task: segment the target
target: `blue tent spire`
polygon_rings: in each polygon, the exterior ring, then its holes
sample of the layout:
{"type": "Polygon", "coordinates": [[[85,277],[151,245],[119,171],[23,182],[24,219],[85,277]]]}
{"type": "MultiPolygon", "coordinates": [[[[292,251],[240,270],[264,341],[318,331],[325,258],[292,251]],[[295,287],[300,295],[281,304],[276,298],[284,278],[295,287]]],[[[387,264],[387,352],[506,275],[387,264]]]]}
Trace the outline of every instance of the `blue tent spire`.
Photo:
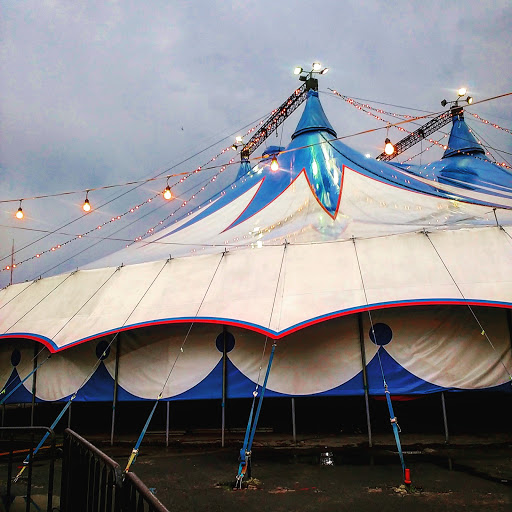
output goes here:
{"type": "Polygon", "coordinates": [[[302,133],[317,131],[325,131],[331,134],[332,136],[337,137],[337,134],[327,118],[318,97],[318,92],[311,89],[309,90],[305,108],[295,131],[292,136],[292,140],[302,133]]]}
{"type": "Polygon", "coordinates": [[[442,158],[446,158],[463,154],[480,154],[485,155],[485,151],[472,134],[464,120],[463,110],[458,111],[453,113],[453,123],[448,144],[448,148],[444,153],[442,158]]]}

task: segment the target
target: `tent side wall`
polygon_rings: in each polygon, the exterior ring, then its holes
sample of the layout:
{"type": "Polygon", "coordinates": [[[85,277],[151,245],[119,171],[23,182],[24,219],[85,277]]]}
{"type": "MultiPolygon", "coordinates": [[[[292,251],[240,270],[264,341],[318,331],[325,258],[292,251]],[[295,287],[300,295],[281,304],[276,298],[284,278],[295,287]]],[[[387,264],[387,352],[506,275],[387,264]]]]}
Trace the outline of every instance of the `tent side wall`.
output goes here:
{"type": "MultiPolygon", "coordinates": [[[[511,336],[507,309],[486,307],[472,308],[494,347],[490,345],[467,306],[412,306],[378,310],[371,313],[360,313],[339,317],[304,328],[278,340],[266,396],[356,396],[364,394],[361,347],[363,347],[370,395],[383,395],[383,375],[392,394],[421,395],[440,391],[483,390],[511,391],[507,371],[512,367],[511,336]]],[[[36,396],[38,401],[64,401],[85,382],[75,401],[112,401],[116,368],[118,363],[118,400],[155,400],[163,388],[163,399],[171,400],[218,399],[222,398],[224,333],[222,326],[217,324],[195,324],[183,345],[190,323],[153,326],[126,331],[105,351],[112,337],[101,338],[58,352],[48,359],[49,351],[40,345],[37,362],[44,362],[37,372],[36,396]],[[100,357],[101,361],[93,376],[89,375],[100,357]]],[[[226,327],[226,389],[228,398],[250,398],[257,382],[261,385],[271,346],[263,334],[239,327],[226,327]]],[[[4,396],[32,371],[34,364],[34,341],[10,339],[0,342],[0,385],[6,389],[4,396]]],[[[29,377],[6,402],[21,403],[31,401],[32,377],[29,377]]]]}

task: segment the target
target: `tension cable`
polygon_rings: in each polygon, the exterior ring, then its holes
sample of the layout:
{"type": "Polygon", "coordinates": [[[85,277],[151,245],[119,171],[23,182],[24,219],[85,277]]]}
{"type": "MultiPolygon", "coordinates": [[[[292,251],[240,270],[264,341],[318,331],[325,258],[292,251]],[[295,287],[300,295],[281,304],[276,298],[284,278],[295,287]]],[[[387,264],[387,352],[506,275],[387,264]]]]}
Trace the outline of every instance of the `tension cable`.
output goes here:
{"type": "Polygon", "coordinates": [[[166,386],[178,360],[181,354],[184,350],[184,346],[186,342],[197,317],[215,277],[226,252],[225,250],[221,256],[214,273],[210,281],[192,322],[180,347],[180,349],[172,365],[161,391],[157,398],[135,445],[131,453],[124,471],[128,472],[132,464],[136,459],[139,452],[139,449],[152,418],[160,399],[162,398],[166,386]]]}

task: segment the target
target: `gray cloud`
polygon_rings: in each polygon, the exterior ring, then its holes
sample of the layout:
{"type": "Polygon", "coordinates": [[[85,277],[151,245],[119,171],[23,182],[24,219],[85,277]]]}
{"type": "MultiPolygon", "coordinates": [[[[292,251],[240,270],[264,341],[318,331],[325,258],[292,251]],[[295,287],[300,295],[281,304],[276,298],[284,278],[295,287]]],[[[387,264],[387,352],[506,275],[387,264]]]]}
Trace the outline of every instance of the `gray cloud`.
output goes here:
{"type": "MultiPolygon", "coordinates": [[[[318,58],[332,69],[321,81],[321,91],[331,87],[351,96],[436,111],[443,97],[453,98],[455,88],[466,83],[477,100],[509,91],[511,82],[510,29],[512,7],[508,1],[451,3],[439,2],[324,1],[318,4],[304,1],[215,2],[191,1],[114,2],[4,1],[0,21],[1,46],[0,151],[0,200],[68,190],[83,189],[154,175],[276,108],[298,84],[290,69],[297,64],[307,66],[318,58]]],[[[50,230],[78,216],[82,197],[72,196],[23,204],[29,218],[22,226],[50,230]]],[[[340,136],[380,125],[334,97],[322,96],[324,108],[340,136]]],[[[108,218],[154,193],[163,184],[149,184],[64,231],[73,233],[108,218]]],[[[512,100],[506,99],[484,104],[473,110],[510,128],[512,100]]],[[[8,253],[13,237],[18,248],[36,238],[35,233],[0,227],[0,257],[8,253]]],[[[20,267],[18,279],[30,278],[80,249],[76,245],[60,255],[20,267]]],[[[382,131],[347,141],[357,149],[377,155],[382,143],[382,131]]],[[[120,245],[106,241],[70,263],[78,265],[120,245]]],[[[17,226],[12,216],[18,205],[0,204],[0,226],[17,226]]],[[[496,146],[512,152],[511,136],[493,131],[485,133],[496,146]]],[[[21,259],[67,237],[54,236],[16,255],[21,259]]],[[[183,172],[206,161],[214,149],[178,168],[183,172]]],[[[152,224],[146,219],[124,233],[135,236],[152,224]]],[[[296,117],[286,122],[284,143],[296,124],[296,117]]],[[[112,191],[92,195],[96,204],[112,195],[112,191]]],[[[6,284],[5,273],[0,276],[0,285],[6,284]]],[[[156,221],[161,213],[157,212],[148,219],[156,221]]]]}

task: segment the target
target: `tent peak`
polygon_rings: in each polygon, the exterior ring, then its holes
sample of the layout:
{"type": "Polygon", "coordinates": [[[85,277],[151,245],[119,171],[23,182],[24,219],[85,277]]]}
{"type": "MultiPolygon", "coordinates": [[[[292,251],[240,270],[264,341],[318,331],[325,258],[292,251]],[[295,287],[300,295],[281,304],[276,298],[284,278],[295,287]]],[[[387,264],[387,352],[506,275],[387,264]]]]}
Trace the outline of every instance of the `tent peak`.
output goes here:
{"type": "Polygon", "coordinates": [[[448,149],[444,152],[443,159],[459,155],[462,153],[467,154],[481,154],[485,155],[485,150],[477,141],[464,119],[464,114],[462,108],[453,111],[452,116],[453,123],[448,143],[448,149]]]}
{"type": "Polygon", "coordinates": [[[318,96],[318,92],[311,89],[308,91],[306,105],[300,120],[295,131],[292,136],[292,140],[304,133],[315,131],[325,131],[337,138],[337,134],[332,126],[326,116],[318,96]]]}

